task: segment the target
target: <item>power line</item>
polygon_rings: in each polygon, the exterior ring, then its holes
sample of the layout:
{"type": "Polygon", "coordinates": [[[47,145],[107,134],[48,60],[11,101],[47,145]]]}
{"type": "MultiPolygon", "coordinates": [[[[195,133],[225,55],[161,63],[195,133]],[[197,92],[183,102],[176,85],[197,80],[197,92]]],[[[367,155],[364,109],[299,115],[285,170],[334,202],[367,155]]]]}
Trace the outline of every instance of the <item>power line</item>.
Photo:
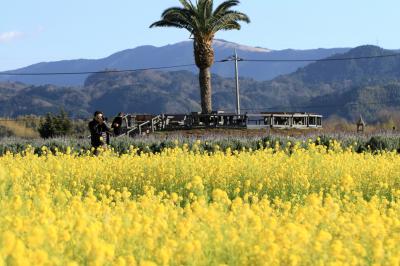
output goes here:
{"type": "Polygon", "coordinates": [[[195,66],[195,64],[184,64],[182,65],[161,66],[159,67],[139,68],[135,69],[117,70],[113,70],[93,71],[71,72],[49,72],[27,73],[22,73],[4,72],[0,72],[1,77],[2,76],[40,76],[61,75],[77,75],[98,74],[120,73],[132,72],[141,71],[151,70],[155,70],[170,69],[175,68],[186,67],[195,66]]]}
{"type": "MultiPolygon", "coordinates": [[[[70,72],[47,72],[27,73],[5,72],[0,72],[0,76],[40,76],[63,75],[78,75],[99,74],[122,73],[151,70],[158,70],[178,68],[185,67],[189,67],[196,66],[196,64],[192,63],[191,64],[173,65],[167,66],[153,67],[132,69],[120,70],[114,70],[92,71],[70,72]]],[[[237,60],[244,62],[318,62],[341,61],[357,60],[368,59],[377,59],[382,58],[395,57],[400,56],[400,53],[396,53],[392,54],[372,56],[356,57],[334,58],[316,59],[243,59],[237,60]]],[[[227,60],[218,60],[214,63],[222,63],[227,62],[227,60]]]]}
{"type": "Polygon", "coordinates": [[[396,53],[392,54],[374,56],[352,57],[336,58],[315,59],[243,59],[240,61],[251,62],[319,62],[340,61],[360,60],[365,59],[377,59],[382,58],[395,57],[400,56],[400,53],[396,53]]]}

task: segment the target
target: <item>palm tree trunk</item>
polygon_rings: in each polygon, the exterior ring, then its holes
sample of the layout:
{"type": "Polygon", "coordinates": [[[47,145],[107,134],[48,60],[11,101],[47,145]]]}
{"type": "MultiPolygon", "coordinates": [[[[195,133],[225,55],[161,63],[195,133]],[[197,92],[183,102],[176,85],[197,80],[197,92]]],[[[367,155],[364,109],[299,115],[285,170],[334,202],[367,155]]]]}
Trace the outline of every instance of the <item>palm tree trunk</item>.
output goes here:
{"type": "Polygon", "coordinates": [[[211,77],[210,68],[214,61],[214,51],[212,45],[212,38],[204,40],[205,39],[194,39],[194,50],[195,60],[196,64],[199,69],[199,80],[201,100],[201,106],[203,114],[210,114],[212,111],[212,92],[211,77]]]}
{"type": "Polygon", "coordinates": [[[207,114],[211,113],[212,111],[211,96],[212,98],[211,79],[210,69],[209,67],[207,68],[200,68],[199,74],[199,78],[201,102],[202,113],[207,114]]]}

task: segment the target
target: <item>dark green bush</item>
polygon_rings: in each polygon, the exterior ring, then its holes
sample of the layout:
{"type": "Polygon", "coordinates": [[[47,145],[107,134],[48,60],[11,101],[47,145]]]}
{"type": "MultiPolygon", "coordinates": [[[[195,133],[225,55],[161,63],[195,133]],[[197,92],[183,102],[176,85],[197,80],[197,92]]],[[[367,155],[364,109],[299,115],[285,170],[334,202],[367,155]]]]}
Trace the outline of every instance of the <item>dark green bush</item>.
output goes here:
{"type": "Polygon", "coordinates": [[[375,137],[371,137],[369,141],[366,143],[367,149],[369,149],[373,152],[383,151],[384,150],[388,150],[390,145],[388,142],[388,140],[382,137],[376,136],[378,137],[373,136],[375,137]]]}
{"type": "MultiPolygon", "coordinates": [[[[216,150],[225,151],[229,148],[231,151],[254,150],[258,150],[267,146],[273,148],[277,145],[291,153],[296,142],[300,142],[302,148],[307,148],[308,144],[308,139],[302,138],[292,138],[276,136],[269,136],[262,138],[237,138],[233,137],[225,138],[205,138],[201,139],[200,145],[196,145],[199,151],[207,153],[215,152],[216,150]]],[[[29,145],[34,148],[35,153],[40,155],[42,146],[47,146],[49,150],[54,152],[57,148],[58,151],[65,152],[69,146],[74,151],[86,151],[91,149],[90,141],[86,138],[79,139],[73,138],[56,138],[54,139],[31,140],[15,139],[3,139],[0,143],[0,157],[7,151],[14,153],[19,153],[25,150],[29,145]]],[[[331,141],[336,139],[341,142],[342,148],[351,147],[355,151],[360,153],[367,151],[377,152],[381,150],[396,151],[400,152],[400,136],[377,136],[367,139],[363,137],[346,136],[338,138],[331,136],[321,137],[313,137],[310,142],[329,147],[331,141]]],[[[155,153],[160,152],[167,148],[182,147],[185,143],[191,150],[198,138],[177,138],[176,140],[155,138],[135,138],[121,137],[121,138],[111,138],[111,147],[116,152],[120,154],[128,153],[130,146],[138,149],[138,153],[155,153]]]]}
{"type": "Polygon", "coordinates": [[[328,148],[330,148],[331,144],[331,143],[334,139],[334,138],[324,135],[319,136],[315,141],[315,144],[318,145],[322,145],[328,148]]]}
{"type": "Polygon", "coordinates": [[[13,132],[5,127],[4,126],[0,126],[0,137],[9,137],[13,136],[13,132]]]}
{"type": "Polygon", "coordinates": [[[72,131],[72,122],[69,118],[67,113],[64,111],[62,109],[58,115],[48,113],[45,117],[44,120],[42,120],[38,129],[40,136],[45,139],[58,137],[62,137],[66,136],[71,135],[72,131]]]}

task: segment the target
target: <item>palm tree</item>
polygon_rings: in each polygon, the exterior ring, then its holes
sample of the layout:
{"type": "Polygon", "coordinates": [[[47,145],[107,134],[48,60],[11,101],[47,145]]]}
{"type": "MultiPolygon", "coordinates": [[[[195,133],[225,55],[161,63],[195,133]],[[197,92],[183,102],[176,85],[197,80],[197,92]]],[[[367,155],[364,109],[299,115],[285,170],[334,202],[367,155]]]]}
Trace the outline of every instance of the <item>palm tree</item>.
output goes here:
{"type": "Polygon", "coordinates": [[[230,9],[241,2],[238,0],[229,0],[222,2],[214,11],[213,6],[213,0],[197,0],[195,5],[191,0],[179,0],[183,7],[172,7],[167,9],[163,12],[160,20],[152,24],[150,27],[173,27],[185,29],[189,31],[193,39],[195,62],[199,70],[199,80],[200,88],[202,113],[208,114],[212,112],[211,95],[212,93],[210,68],[214,62],[214,50],[212,46],[213,40],[216,33],[221,30],[241,30],[240,20],[247,23],[251,22],[249,18],[246,14],[236,11],[230,9]]]}

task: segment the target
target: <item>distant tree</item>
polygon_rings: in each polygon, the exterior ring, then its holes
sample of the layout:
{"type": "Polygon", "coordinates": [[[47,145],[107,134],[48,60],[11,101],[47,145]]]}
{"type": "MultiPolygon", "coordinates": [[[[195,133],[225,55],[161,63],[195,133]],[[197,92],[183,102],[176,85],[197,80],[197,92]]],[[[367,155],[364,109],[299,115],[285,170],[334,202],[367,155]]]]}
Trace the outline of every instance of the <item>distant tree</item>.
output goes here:
{"type": "Polygon", "coordinates": [[[49,113],[48,114],[47,113],[43,122],[42,120],[38,129],[39,133],[42,138],[49,138],[54,137],[55,133],[55,126],[53,120],[54,120],[54,116],[49,113]]]}
{"type": "Polygon", "coordinates": [[[9,137],[13,136],[14,135],[13,132],[4,126],[0,125],[0,138],[9,137]]]}
{"type": "Polygon", "coordinates": [[[193,39],[195,62],[200,71],[199,74],[199,80],[201,93],[201,107],[203,113],[211,113],[212,109],[211,97],[212,93],[210,68],[214,62],[214,50],[212,46],[213,40],[216,33],[221,30],[241,30],[240,21],[249,23],[250,19],[246,14],[236,11],[231,10],[232,7],[236,6],[241,2],[238,0],[229,0],[225,1],[214,10],[213,8],[214,0],[197,0],[195,5],[189,0],[179,0],[183,7],[174,7],[166,9],[162,14],[161,20],[154,23],[149,27],[172,27],[185,29],[189,31],[193,39]]]}
{"type": "Polygon", "coordinates": [[[61,110],[59,114],[56,115],[48,113],[45,117],[41,122],[38,130],[41,137],[44,138],[51,138],[65,136],[70,135],[72,132],[72,122],[69,118],[67,113],[63,110],[61,110]]]}

